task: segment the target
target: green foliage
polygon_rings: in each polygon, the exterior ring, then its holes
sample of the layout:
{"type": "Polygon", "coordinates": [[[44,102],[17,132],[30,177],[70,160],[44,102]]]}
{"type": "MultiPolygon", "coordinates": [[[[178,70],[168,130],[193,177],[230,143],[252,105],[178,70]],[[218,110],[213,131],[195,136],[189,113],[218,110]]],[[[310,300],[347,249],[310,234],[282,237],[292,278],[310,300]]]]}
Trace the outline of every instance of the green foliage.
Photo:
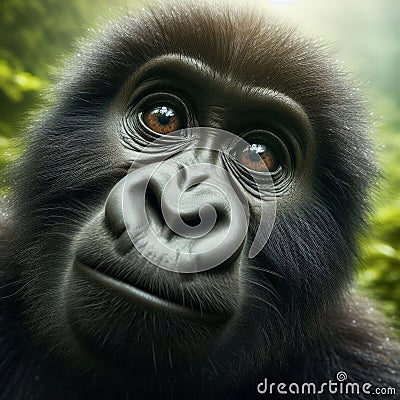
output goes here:
{"type": "MultiPolygon", "coordinates": [[[[24,71],[28,71],[34,75],[46,78],[48,73],[47,65],[68,50],[73,46],[73,39],[84,34],[84,28],[88,23],[93,10],[93,2],[86,0],[71,0],[67,1],[51,0],[1,0],[0,5],[0,35],[2,42],[0,49],[0,57],[8,62],[11,68],[15,68],[24,71]]],[[[96,12],[101,12],[107,3],[99,0],[96,4],[96,12]]]]}
{"type": "Polygon", "coordinates": [[[376,191],[375,198],[376,211],[371,217],[371,230],[366,238],[362,239],[362,264],[360,270],[359,280],[363,288],[379,300],[385,312],[394,319],[393,324],[400,329],[400,195],[400,105],[391,97],[380,96],[377,101],[376,109],[381,117],[378,128],[378,141],[385,144],[381,146],[380,157],[380,163],[382,171],[382,178],[376,191]]]}
{"type": "Polygon", "coordinates": [[[33,91],[37,91],[44,86],[44,82],[39,78],[29,73],[30,72],[18,71],[11,67],[6,60],[0,60],[0,88],[9,99],[14,102],[18,102],[22,101],[24,92],[33,91]]]}
{"type": "Polygon", "coordinates": [[[372,234],[369,235],[369,240],[363,245],[363,267],[361,270],[359,279],[362,286],[375,297],[380,300],[382,307],[387,314],[395,318],[394,325],[400,328],[398,317],[400,314],[400,247],[399,243],[400,233],[400,200],[399,202],[378,208],[377,212],[372,219],[372,234]]]}

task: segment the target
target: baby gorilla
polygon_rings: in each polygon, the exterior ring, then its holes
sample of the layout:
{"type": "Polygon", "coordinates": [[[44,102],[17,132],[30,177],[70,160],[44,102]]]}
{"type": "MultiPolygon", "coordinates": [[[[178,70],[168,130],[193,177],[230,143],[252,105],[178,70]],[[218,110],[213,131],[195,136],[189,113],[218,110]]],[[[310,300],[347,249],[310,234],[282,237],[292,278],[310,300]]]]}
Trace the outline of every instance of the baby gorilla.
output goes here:
{"type": "Polygon", "coordinates": [[[355,234],[365,226],[367,192],[376,172],[360,100],[342,72],[335,69],[325,51],[293,30],[275,23],[268,14],[248,7],[170,3],[166,6],[152,6],[109,25],[100,35],[85,44],[63,73],[53,93],[52,102],[29,130],[27,149],[12,170],[12,193],[2,208],[1,238],[0,391],[1,400],[188,398],[221,399],[277,398],[370,399],[376,387],[400,389],[400,346],[387,335],[383,323],[368,302],[351,289],[357,252],[355,234]],[[347,392],[337,384],[358,383],[347,392]]]}

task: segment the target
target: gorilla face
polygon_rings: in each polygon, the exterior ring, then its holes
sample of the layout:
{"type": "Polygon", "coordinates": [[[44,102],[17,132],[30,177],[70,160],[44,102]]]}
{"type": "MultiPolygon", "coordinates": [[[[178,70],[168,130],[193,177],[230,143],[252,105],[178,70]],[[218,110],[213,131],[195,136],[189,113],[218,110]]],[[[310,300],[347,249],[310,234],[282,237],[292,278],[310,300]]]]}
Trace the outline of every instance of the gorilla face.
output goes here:
{"type": "Polygon", "coordinates": [[[55,94],[55,102],[32,128],[29,146],[16,171],[16,185],[13,198],[17,231],[10,253],[19,255],[17,272],[21,283],[23,319],[34,337],[60,359],[76,366],[77,371],[97,371],[98,380],[119,379],[137,384],[144,376],[150,382],[224,382],[231,383],[245,375],[274,369],[277,361],[321,329],[321,315],[334,306],[336,297],[350,277],[355,245],[353,233],[363,222],[366,191],[373,166],[355,92],[329,64],[323,50],[259,13],[236,8],[200,8],[188,4],[165,10],[161,7],[115,22],[91,44],[86,44],[65,72],[55,94]]]}

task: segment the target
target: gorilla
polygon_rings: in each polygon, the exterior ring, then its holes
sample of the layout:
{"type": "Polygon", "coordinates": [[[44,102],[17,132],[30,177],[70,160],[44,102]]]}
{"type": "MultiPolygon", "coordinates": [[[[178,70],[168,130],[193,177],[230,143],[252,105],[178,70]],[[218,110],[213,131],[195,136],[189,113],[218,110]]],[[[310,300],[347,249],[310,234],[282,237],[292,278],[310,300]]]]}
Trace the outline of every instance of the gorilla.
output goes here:
{"type": "Polygon", "coordinates": [[[400,348],[375,306],[359,294],[353,282],[358,234],[366,228],[368,193],[376,180],[375,154],[369,137],[363,102],[351,78],[330,59],[328,50],[256,7],[175,2],[148,6],[113,22],[84,43],[65,68],[42,110],[27,132],[25,152],[10,170],[11,193],[1,205],[0,400],[86,399],[256,399],[260,398],[345,399],[400,398],[400,348]]]}

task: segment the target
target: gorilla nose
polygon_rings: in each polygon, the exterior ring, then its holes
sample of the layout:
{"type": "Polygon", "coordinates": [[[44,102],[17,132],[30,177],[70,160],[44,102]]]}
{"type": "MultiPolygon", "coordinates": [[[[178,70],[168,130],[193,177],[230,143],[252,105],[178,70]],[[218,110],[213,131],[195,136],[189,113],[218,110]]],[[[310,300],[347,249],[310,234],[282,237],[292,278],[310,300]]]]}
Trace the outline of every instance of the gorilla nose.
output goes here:
{"type": "Polygon", "coordinates": [[[185,168],[165,163],[150,179],[146,194],[148,217],[154,219],[153,227],[156,229],[167,225],[168,229],[162,229],[169,238],[173,235],[177,235],[183,238],[197,238],[204,237],[214,229],[223,229],[228,226],[231,218],[229,202],[225,195],[212,184],[212,173],[205,164],[202,168],[195,166],[185,168]]]}
{"type": "Polygon", "coordinates": [[[153,263],[165,269],[181,272],[196,272],[217,266],[233,255],[239,249],[247,234],[248,216],[247,203],[242,202],[233,189],[225,172],[212,165],[201,164],[184,167],[171,161],[167,161],[163,163],[150,165],[131,172],[113,188],[106,202],[105,218],[113,234],[119,236],[126,231],[136,250],[153,263]]]}

